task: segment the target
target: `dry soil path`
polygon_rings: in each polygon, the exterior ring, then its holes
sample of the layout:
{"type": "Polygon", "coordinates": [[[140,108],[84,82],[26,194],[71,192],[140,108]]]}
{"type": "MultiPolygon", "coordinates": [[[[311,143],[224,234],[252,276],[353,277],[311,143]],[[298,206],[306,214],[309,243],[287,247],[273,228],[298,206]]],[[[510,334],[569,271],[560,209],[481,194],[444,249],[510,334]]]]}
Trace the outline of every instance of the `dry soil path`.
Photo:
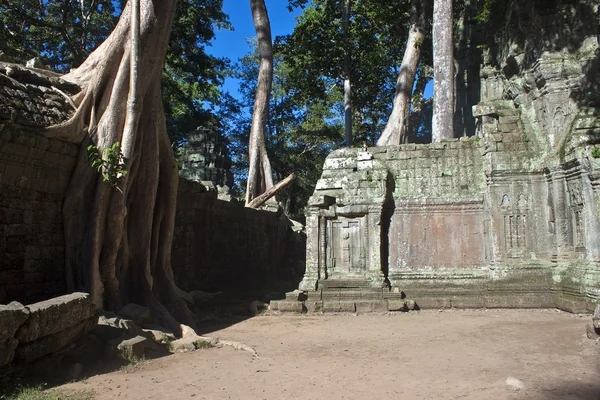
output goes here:
{"type": "Polygon", "coordinates": [[[585,338],[585,324],[589,322],[589,316],[578,316],[551,310],[426,311],[386,315],[263,316],[242,321],[210,333],[211,336],[243,342],[255,348],[260,356],[254,359],[249,353],[228,348],[215,348],[170,356],[150,362],[137,369],[96,376],[64,388],[94,390],[97,399],[360,399],[562,399],[600,399],[600,344],[585,338]],[[505,383],[509,376],[520,380],[525,388],[518,391],[505,383]]]}

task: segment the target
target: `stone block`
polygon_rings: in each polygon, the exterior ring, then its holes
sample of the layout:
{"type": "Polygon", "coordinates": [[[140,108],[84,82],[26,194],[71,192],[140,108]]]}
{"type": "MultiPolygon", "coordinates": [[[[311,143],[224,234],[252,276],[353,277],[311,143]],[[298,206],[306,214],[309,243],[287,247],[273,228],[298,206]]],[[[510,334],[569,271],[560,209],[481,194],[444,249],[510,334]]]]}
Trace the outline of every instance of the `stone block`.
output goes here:
{"type": "Polygon", "coordinates": [[[484,296],[479,296],[453,296],[451,300],[451,304],[453,308],[469,309],[470,308],[484,308],[486,304],[484,296]]]}
{"type": "Polygon", "coordinates": [[[303,301],[307,299],[307,294],[302,291],[298,290],[294,290],[294,291],[286,293],[285,296],[285,300],[292,301],[303,301]]]}
{"type": "Polygon", "coordinates": [[[362,314],[360,313],[387,312],[388,310],[388,302],[385,300],[361,300],[355,302],[356,310],[357,313],[362,314]]]}
{"type": "Polygon", "coordinates": [[[136,324],[141,326],[150,322],[150,309],[146,307],[133,303],[129,303],[123,307],[117,313],[120,317],[125,319],[134,321],[136,324]]]}
{"type": "Polygon", "coordinates": [[[356,313],[356,306],[354,301],[323,301],[323,312],[327,313],[328,312],[341,312],[356,313]]]}
{"type": "Polygon", "coordinates": [[[125,359],[130,360],[138,359],[143,358],[147,350],[153,343],[147,338],[143,336],[135,336],[135,337],[123,339],[117,339],[108,344],[115,347],[119,353],[119,355],[125,359]]]}
{"type": "Polygon", "coordinates": [[[14,360],[15,363],[29,363],[42,357],[49,354],[55,353],[84,336],[94,327],[97,321],[97,317],[95,316],[82,322],[78,321],[78,324],[56,332],[29,343],[20,343],[16,350],[14,360]]]}
{"type": "Polygon", "coordinates": [[[587,324],[586,327],[586,335],[589,339],[600,340],[600,329],[594,327],[593,324],[587,324]]]}
{"type": "Polygon", "coordinates": [[[17,302],[12,302],[7,305],[0,305],[0,342],[4,342],[15,337],[16,332],[29,317],[30,313],[26,307],[17,302]]]}
{"type": "Polygon", "coordinates": [[[18,344],[18,340],[11,338],[9,338],[3,341],[0,341],[0,367],[1,367],[12,362],[15,354],[15,350],[18,344]]]}
{"type": "Polygon", "coordinates": [[[73,293],[68,295],[58,297],[41,302],[29,305],[30,317],[20,328],[17,332],[16,337],[21,343],[30,343],[46,336],[51,336],[69,328],[81,325],[82,321],[89,320],[95,313],[95,307],[86,293],[73,293]]]}
{"type": "Polygon", "coordinates": [[[433,296],[429,297],[423,297],[415,298],[414,300],[416,304],[419,309],[448,309],[452,307],[452,304],[449,298],[445,297],[436,297],[433,296]]]}
{"type": "Polygon", "coordinates": [[[270,310],[284,312],[301,313],[305,312],[305,307],[303,303],[298,301],[292,301],[280,300],[278,301],[272,301],[270,304],[270,310]]]}
{"type": "Polygon", "coordinates": [[[313,313],[322,313],[323,311],[323,301],[310,301],[310,300],[305,302],[305,306],[306,306],[308,312],[313,313]]]}
{"type": "Polygon", "coordinates": [[[390,299],[388,299],[387,304],[388,302],[387,309],[389,311],[406,311],[406,304],[404,300],[390,299]]]}

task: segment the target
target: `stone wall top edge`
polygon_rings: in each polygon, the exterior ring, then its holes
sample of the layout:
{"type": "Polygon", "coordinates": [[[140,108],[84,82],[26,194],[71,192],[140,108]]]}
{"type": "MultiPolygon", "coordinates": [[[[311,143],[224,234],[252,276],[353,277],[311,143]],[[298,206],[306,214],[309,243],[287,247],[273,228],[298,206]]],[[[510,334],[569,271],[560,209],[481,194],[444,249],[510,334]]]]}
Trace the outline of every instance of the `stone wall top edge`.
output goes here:
{"type": "Polygon", "coordinates": [[[15,125],[5,125],[0,131],[0,141],[9,142],[24,145],[28,147],[33,147],[38,149],[72,157],[76,157],[80,146],[77,144],[59,139],[46,137],[43,133],[41,128],[27,127],[15,125]]]}

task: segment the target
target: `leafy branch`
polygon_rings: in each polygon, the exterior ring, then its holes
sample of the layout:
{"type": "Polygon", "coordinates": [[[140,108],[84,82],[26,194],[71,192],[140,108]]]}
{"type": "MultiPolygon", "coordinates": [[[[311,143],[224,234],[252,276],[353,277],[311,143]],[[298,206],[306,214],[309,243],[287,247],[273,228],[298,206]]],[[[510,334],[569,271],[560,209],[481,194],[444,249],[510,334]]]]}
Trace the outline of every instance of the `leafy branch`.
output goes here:
{"type": "Polygon", "coordinates": [[[115,142],[111,147],[104,149],[101,156],[99,149],[94,145],[90,145],[87,147],[88,153],[88,158],[92,167],[102,174],[103,181],[108,183],[119,191],[118,184],[120,179],[128,173],[123,154],[120,150],[120,142],[115,142]]]}

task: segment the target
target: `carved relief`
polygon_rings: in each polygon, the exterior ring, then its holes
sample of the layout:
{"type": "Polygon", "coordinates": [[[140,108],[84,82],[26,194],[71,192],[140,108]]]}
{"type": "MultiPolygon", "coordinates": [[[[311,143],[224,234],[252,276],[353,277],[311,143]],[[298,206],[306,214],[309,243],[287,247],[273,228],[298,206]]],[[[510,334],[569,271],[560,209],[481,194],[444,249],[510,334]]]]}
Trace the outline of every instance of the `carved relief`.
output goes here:
{"type": "Polygon", "coordinates": [[[327,273],[329,277],[341,276],[351,274],[364,274],[366,271],[366,254],[365,239],[363,235],[367,228],[365,224],[365,217],[351,218],[340,217],[327,221],[326,242],[327,251],[326,264],[327,273]]]}
{"type": "Polygon", "coordinates": [[[502,211],[504,239],[504,246],[507,256],[512,257],[519,257],[527,246],[527,211],[529,207],[529,202],[525,193],[519,193],[516,197],[516,202],[512,202],[507,194],[504,194],[499,203],[499,207],[502,211]]]}
{"type": "Polygon", "coordinates": [[[584,247],[584,224],[582,211],[584,207],[582,192],[581,182],[577,180],[568,181],[568,188],[571,212],[571,219],[572,245],[576,248],[584,247]]]}

